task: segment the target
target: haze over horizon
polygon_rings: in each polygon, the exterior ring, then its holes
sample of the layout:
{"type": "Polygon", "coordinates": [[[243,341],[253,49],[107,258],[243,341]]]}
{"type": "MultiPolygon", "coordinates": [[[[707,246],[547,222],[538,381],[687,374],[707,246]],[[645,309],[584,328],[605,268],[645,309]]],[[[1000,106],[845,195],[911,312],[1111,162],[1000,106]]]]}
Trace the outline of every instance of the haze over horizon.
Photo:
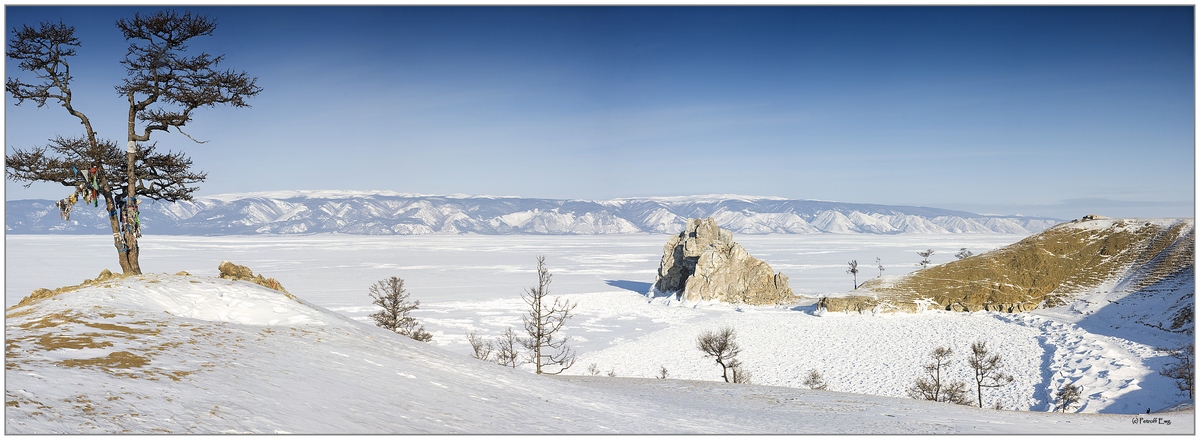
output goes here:
{"type": "MultiPolygon", "coordinates": [[[[664,7],[206,6],[173,9],[206,14],[219,22],[214,36],[196,39],[191,49],[227,56],[222,66],[254,75],[264,90],[247,109],[201,109],[186,131],[207,144],[199,145],[176,133],[153,135],[160,149],[185,150],[208,176],[195,195],[312,189],[363,190],[601,200],[630,197],[729,194],[944,208],[980,213],[1076,218],[1085,214],[1150,217],[1195,217],[1195,34],[1193,6],[1121,7],[664,7]]],[[[50,20],[74,26],[82,44],[72,62],[76,107],[92,118],[100,136],[124,142],[125,103],[111,88],[120,82],[126,44],[114,24],[117,19],[162,8],[113,6],[5,6],[6,30],[50,20]]],[[[40,108],[5,97],[5,152],[41,145],[53,136],[75,134],[80,125],[57,104],[40,108]]],[[[6,199],[63,199],[67,188],[37,183],[30,188],[5,180],[6,199]]],[[[31,78],[7,60],[7,77],[31,78]]]]}

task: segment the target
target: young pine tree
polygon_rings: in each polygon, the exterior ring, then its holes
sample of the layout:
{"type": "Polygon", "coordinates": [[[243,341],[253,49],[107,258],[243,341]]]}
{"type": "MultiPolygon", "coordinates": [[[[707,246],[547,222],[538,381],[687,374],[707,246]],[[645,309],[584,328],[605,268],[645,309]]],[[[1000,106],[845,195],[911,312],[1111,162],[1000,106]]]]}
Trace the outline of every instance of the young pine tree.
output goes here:
{"type": "Polygon", "coordinates": [[[854,288],[856,290],[858,286],[857,283],[858,265],[857,260],[853,260],[847,263],[849,267],[847,273],[853,274],[854,288]]]}
{"type": "Polygon", "coordinates": [[[995,388],[1011,383],[1015,378],[998,370],[1004,366],[1000,354],[991,354],[987,348],[985,341],[977,341],[971,345],[972,354],[968,361],[968,366],[973,370],[977,393],[978,406],[983,409],[982,387],[995,388]]]}
{"type": "Polygon", "coordinates": [[[922,252],[918,252],[918,255],[922,257],[922,260],[917,264],[923,269],[927,268],[930,263],[932,262],[928,259],[934,254],[934,250],[930,249],[922,252]]]}
{"type": "Polygon", "coordinates": [[[929,376],[925,378],[918,378],[912,387],[907,390],[909,396],[915,399],[954,403],[968,405],[972,403],[966,396],[966,382],[958,381],[949,382],[944,376],[947,372],[953,350],[946,347],[938,347],[929,354],[933,362],[922,367],[929,376]]]}
{"type": "Polygon", "coordinates": [[[1081,398],[1082,392],[1082,388],[1072,383],[1064,385],[1056,394],[1055,399],[1057,405],[1055,409],[1065,413],[1067,410],[1072,408],[1081,398]]]}
{"type": "Polygon", "coordinates": [[[370,316],[378,326],[409,337],[418,341],[427,342],[432,339],[432,335],[427,332],[420,326],[415,318],[409,316],[409,312],[418,308],[419,301],[408,302],[408,296],[403,287],[404,281],[397,277],[392,277],[379,281],[368,289],[374,304],[382,308],[370,316]]]}

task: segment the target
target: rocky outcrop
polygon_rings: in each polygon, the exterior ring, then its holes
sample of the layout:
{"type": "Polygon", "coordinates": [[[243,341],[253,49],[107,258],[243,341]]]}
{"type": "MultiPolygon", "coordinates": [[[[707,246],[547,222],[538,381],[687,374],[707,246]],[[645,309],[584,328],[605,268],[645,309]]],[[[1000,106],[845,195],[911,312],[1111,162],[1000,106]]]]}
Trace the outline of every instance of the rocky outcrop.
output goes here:
{"type": "Polygon", "coordinates": [[[682,293],[682,297],[689,301],[715,300],[729,303],[759,305],[788,303],[794,299],[786,274],[774,272],[768,264],[748,254],[741,245],[733,241],[731,232],[720,228],[711,217],[703,220],[695,218],[688,221],[685,231],[671,238],[665,246],[655,286],[657,291],[682,293]]]}
{"type": "Polygon", "coordinates": [[[276,279],[263,277],[261,274],[255,275],[248,267],[235,264],[228,261],[224,261],[218,266],[219,274],[219,278],[233,280],[243,280],[269,288],[287,294],[287,292],[283,287],[276,279]]]}

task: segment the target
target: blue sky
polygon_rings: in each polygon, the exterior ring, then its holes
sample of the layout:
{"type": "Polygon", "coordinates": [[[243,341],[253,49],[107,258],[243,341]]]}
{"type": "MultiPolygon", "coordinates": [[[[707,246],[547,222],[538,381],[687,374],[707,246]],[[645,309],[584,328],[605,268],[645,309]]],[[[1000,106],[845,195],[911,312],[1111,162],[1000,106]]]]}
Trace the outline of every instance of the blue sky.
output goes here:
{"type": "MultiPolygon", "coordinates": [[[[1195,195],[1194,28],[1193,7],[192,7],[218,20],[216,35],[195,40],[191,49],[226,55],[226,66],[255,75],[264,90],[248,109],[217,108],[198,112],[187,133],[209,142],[200,146],[175,133],[153,135],[160,148],[187,151],[208,177],[198,195],[290,189],[394,190],[399,192],[594,199],[722,193],[950,208],[985,213],[1038,215],[1071,218],[1091,213],[1119,216],[1193,216],[1195,195]]],[[[83,45],[72,65],[77,108],[89,115],[101,135],[123,142],[125,106],[113,89],[124,73],[119,63],[126,45],[113,23],[146,7],[6,7],[5,28],[58,20],[75,27],[83,45]]],[[[6,148],[28,148],[58,134],[76,134],[81,126],[59,107],[18,106],[5,97],[6,148]]],[[[66,197],[63,187],[37,184],[28,189],[6,180],[6,199],[66,197]]],[[[10,61],[5,74],[30,78],[10,61]]]]}

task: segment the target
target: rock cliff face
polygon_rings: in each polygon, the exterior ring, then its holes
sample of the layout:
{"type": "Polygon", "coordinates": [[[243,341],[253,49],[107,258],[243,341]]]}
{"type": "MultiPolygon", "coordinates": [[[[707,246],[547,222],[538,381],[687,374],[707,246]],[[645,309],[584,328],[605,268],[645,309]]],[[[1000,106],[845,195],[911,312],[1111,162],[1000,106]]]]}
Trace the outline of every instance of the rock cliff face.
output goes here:
{"type": "Polygon", "coordinates": [[[786,275],[774,272],[768,264],[749,255],[741,245],[733,241],[731,232],[720,228],[711,217],[703,220],[696,218],[689,220],[684,231],[670,239],[665,247],[654,289],[663,292],[682,292],[683,298],[689,301],[715,300],[729,303],[758,305],[788,303],[794,298],[786,275]]]}

